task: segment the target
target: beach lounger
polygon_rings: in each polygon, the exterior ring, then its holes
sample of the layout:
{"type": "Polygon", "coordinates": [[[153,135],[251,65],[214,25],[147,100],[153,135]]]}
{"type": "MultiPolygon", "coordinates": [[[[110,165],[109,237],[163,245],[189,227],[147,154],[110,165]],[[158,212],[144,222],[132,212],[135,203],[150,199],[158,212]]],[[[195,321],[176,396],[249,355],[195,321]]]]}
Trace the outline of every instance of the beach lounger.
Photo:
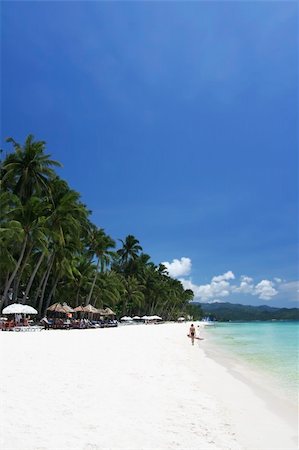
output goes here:
{"type": "Polygon", "coordinates": [[[12,327],[11,331],[20,332],[32,332],[41,331],[45,328],[38,326],[17,326],[13,328],[12,327]]]}

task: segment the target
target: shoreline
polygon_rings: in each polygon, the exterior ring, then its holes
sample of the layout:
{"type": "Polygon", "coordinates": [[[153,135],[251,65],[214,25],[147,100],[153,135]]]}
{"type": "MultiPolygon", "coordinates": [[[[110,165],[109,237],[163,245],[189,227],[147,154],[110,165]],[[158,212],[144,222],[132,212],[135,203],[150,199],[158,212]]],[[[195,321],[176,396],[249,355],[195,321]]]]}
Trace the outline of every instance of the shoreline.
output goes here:
{"type": "Polygon", "coordinates": [[[241,380],[226,367],[209,355],[205,343],[209,340],[198,341],[193,347],[187,338],[188,324],[170,324],[126,326],[116,328],[29,333],[0,333],[1,360],[5,362],[5,370],[1,374],[1,418],[0,425],[3,448],[10,450],[113,450],[186,449],[193,450],[296,450],[296,430],[283,411],[278,412],[273,402],[266,402],[246,380],[241,380]]]}
{"type": "Polygon", "coordinates": [[[266,396],[272,395],[281,401],[286,402],[292,407],[297,407],[298,401],[298,390],[293,387],[288,389],[282,380],[272,375],[271,372],[262,368],[255,364],[252,364],[247,361],[227,347],[222,345],[220,341],[214,341],[213,336],[210,340],[211,335],[205,330],[201,329],[201,335],[205,337],[206,342],[205,351],[208,357],[209,357],[228,369],[232,375],[242,380],[247,384],[251,385],[253,389],[259,391],[259,395],[266,396]]]}
{"type": "Polygon", "coordinates": [[[251,390],[254,396],[264,403],[266,409],[293,430],[294,436],[293,441],[296,445],[295,449],[299,447],[298,434],[298,395],[296,390],[294,393],[294,398],[290,399],[290,392],[284,390],[278,381],[268,373],[257,368],[251,365],[224,347],[218,346],[216,342],[209,340],[209,333],[201,328],[201,334],[204,338],[205,346],[203,346],[203,350],[207,358],[219,365],[231,375],[235,379],[251,390]]]}
{"type": "Polygon", "coordinates": [[[209,331],[201,328],[202,334],[206,339],[205,351],[207,356],[219,363],[221,365],[227,368],[231,375],[251,387],[255,394],[266,402],[271,410],[275,410],[280,417],[287,418],[287,420],[294,427],[298,427],[298,400],[299,402],[298,390],[295,386],[287,387],[284,380],[275,376],[268,370],[255,364],[251,364],[233,351],[224,345],[218,340],[214,340],[209,331]]]}

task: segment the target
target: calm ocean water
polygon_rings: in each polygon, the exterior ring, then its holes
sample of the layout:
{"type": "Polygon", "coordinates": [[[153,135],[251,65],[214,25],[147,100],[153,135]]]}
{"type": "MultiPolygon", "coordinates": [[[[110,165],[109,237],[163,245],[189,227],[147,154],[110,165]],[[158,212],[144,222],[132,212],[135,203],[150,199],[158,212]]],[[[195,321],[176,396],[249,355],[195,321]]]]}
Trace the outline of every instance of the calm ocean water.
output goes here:
{"type": "Polygon", "coordinates": [[[288,395],[297,395],[299,382],[298,378],[299,360],[299,322],[276,321],[278,322],[273,322],[217,323],[215,327],[205,327],[204,333],[209,341],[216,344],[218,349],[238,358],[239,360],[248,363],[252,368],[269,375],[274,380],[278,382],[288,395]]]}

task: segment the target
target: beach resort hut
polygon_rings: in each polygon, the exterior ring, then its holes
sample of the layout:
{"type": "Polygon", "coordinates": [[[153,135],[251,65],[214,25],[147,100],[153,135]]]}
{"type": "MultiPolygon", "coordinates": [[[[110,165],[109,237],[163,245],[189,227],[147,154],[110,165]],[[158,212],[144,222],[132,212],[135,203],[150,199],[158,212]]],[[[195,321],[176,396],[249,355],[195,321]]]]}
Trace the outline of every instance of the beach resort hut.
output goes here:
{"type": "Polygon", "coordinates": [[[83,305],[79,305],[81,306],[77,306],[74,310],[76,314],[76,318],[74,322],[74,327],[79,327],[79,319],[83,319],[85,314],[84,307],[83,305]]]}
{"type": "Polygon", "coordinates": [[[63,303],[56,303],[47,308],[47,311],[54,314],[54,318],[52,326],[55,328],[68,328],[72,325],[70,319],[75,311],[75,310],[66,303],[65,302],[63,303]],[[67,320],[61,318],[65,316],[67,316],[67,320]]]}

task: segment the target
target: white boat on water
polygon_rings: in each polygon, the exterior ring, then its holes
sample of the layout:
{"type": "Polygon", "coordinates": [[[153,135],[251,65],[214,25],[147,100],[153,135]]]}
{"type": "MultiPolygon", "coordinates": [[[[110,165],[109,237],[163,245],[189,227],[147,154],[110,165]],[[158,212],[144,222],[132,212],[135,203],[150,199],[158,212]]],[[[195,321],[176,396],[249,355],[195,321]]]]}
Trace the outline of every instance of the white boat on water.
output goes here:
{"type": "Polygon", "coordinates": [[[216,322],[209,317],[203,317],[201,321],[199,321],[199,325],[204,326],[215,326],[216,322]]]}

